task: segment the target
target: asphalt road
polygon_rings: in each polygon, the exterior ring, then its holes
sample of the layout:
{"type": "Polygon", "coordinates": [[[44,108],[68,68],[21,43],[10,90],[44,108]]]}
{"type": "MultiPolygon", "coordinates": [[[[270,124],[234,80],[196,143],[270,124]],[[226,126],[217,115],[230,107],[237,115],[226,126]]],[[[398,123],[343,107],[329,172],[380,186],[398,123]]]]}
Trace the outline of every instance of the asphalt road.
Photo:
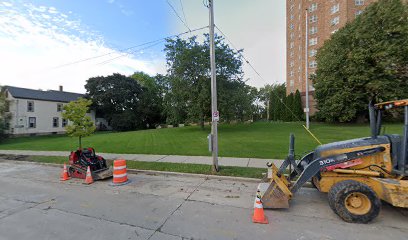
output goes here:
{"type": "Polygon", "coordinates": [[[314,189],[304,188],[291,200],[291,209],[278,211],[266,210],[270,223],[266,225],[251,223],[256,186],[255,182],[212,179],[197,177],[145,174],[130,174],[131,183],[125,186],[117,187],[108,186],[110,181],[100,181],[88,186],[76,179],[65,182],[59,182],[60,168],[45,166],[23,162],[0,161],[0,239],[31,239],[88,239],[220,239],[370,239],[408,239],[408,211],[394,208],[384,203],[379,217],[371,224],[353,224],[345,223],[332,212],[327,204],[326,195],[314,189]]]}

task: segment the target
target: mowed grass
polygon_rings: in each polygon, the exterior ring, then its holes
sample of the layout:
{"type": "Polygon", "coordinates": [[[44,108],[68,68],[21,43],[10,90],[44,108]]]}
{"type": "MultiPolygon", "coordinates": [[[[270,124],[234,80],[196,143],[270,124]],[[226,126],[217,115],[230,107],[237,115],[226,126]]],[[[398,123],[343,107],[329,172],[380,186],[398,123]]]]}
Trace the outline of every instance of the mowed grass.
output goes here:
{"type": "MultiPolygon", "coordinates": [[[[210,165],[199,164],[179,163],[154,162],[136,161],[127,161],[126,164],[128,169],[147,170],[161,171],[170,172],[191,173],[196,174],[215,175],[224,176],[245,177],[250,178],[261,178],[262,174],[267,171],[263,168],[254,168],[240,167],[220,166],[220,171],[216,173],[212,172],[210,165]]],[[[62,164],[68,162],[68,157],[42,156],[25,156],[24,161],[44,163],[51,163],[62,164]]]]}
{"type": "MultiPolygon", "coordinates": [[[[314,149],[318,144],[303,128],[301,123],[256,122],[251,124],[235,124],[231,125],[223,124],[219,126],[219,155],[227,157],[242,157],[283,159],[287,154],[288,150],[289,134],[294,133],[296,138],[295,145],[296,154],[301,154],[314,149]]],[[[174,155],[193,155],[202,156],[209,155],[207,137],[210,132],[210,127],[206,126],[204,130],[196,126],[188,127],[125,132],[99,133],[83,139],[83,146],[93,146],[97,152],[174,155]]],[[[66,151],[76,150],[78,139],[69,137],[53,135],[49,136],[24,137],[7,140],[0,144],[0,149],[21,150],[66,151]]],[[[311,130],[323,144],[337,141],[370,136],[370,130],[368,124],[334,124],[312,123],[311,130]]],[[[402,124],[386,124],[385,133],[402,133],[402,124]]]]}

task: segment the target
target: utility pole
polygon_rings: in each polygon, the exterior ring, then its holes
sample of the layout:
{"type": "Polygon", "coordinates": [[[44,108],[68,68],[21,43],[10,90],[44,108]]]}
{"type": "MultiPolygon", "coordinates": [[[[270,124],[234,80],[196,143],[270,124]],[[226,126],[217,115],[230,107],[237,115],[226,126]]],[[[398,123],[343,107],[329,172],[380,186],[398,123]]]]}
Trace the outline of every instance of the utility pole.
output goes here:
{"type": "Polygon", "coordinates": [[[215,55],[214,32],[214,0],[209,0],[209,17],[210,25],[209,23],[210,41],[210,50],[211,72],[211,111],[212,115],[211,142],[212,155],[213,161],[213,165],[212,170],[217,172],[219,171],[218,162],[218,131],[217,127],[219,119],[219,113],[217,109],[217,97],[216,74],[215,55]]]}
{"type": "Polygon", "coordinates": [[[306,115],[306,128],[309,129],[309,124],[310,126],[309,119],[309,83],[308,78],[309,80],[308,71],[308,10],[306,7],[305,22],[305,65],[305,85],[306,83],[305,89],[306,93],[305,94],[306,99],[305,108],[304,110],[306,115]]]}

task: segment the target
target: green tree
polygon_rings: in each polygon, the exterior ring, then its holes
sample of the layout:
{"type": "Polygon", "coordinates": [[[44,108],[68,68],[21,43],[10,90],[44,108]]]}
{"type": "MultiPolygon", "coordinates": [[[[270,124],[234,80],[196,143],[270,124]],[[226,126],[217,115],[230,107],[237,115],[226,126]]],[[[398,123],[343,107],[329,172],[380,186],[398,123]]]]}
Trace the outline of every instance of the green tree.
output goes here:
{"type": "Polygon", "coordinates": [[[144,88],[135,79],[116,73],[115,74],[107,76],[94,77],[87,80],[85,87],[87,91],[87,97],[91,99],[93,103],[93,108],[97,111],[97,115],[104,117],[107,120],[114,130],[122,131],[146,128],[146,113],[143,109],[142,98],[144,103],[149,100],[144,100],[143,97],[148,97],[148,94],[144,94],[144,88]]]}
{"type": "Polygon", "coordinates": [[[137,81],[141,85],[143,89],[142,94],[140,100],[140,113],[143,117],[142,121],[144,126],[146,126],[149,128],[153,128],[157,125],[164,121],[164,117],[162,113],[163,111],[163,103],[161,87],[160,83],[156,80],[161,80],[160,75],[158,78],[152,77],[143,72],[136,72],[130,77],[137,81]]]}
{"type": "Polygon", "coordinates": [[[92,101],[83,98],[79,98],[78,100],[70,102],[64,106],[64,112],[62,113],[62,117],[68,120],[70,124],[67,124],[65,128],[68,135],[72,137],[78,137],[79,143],[79,148],[82,148],[82,138],[90,135],[94,132],[96,128],[90,117],[87,114],[89,107],[92,103],[92,101]]]}
{"type": "Polygon", "coordinates": [[[5,91],[5,89],[0,86],[1,90],[0,91],[0,142],[7,137],[8,125],[9,119],[10,121],[10,115],[6,112],[8,112],[8,102],[6,98],[5,91]]]}
{"type": "MultiPolygon", "coordinates": [[[[203,127],[205,121],[211,120],[211,103],[209,45],[208,35],[205,35],[205,39],[203,43],[198,42],[196,36],[190,38],[186,40],[180,39],[168,39],[165,49],[168,69],[168,91],[164,104],[168,122],[175,123],[188,120],[198,122],[203,127]]],[[[220,112],[220,118],[224,121],[239,120],[241,121],[252,117],[254,109],[252,105],[254,97],[252,88],[245,84],[243,80],[241,51],[236,51],[232,49],[225,43],[223,38],[216,36],[215,41],[217,86],[218,98],[218,108],[220,112]]]]}
{"type": "Polygon", "coordinates": [[[296,90],[294,97],[293,107],[293,111],[296,116],[296,119],[294,120],[302,120],[304,116],[304,114],[301,99],[301,95],[299,91],[300,90],[296,90]]]}
{"type": "Polygon", "coordinates": [[[355,21],[348,24],[333,35],[331,39],[327,41],[319,51],[317,56],[318,70],[313,78],[319,118],[332,122],[336,121],[343,122],[352,121],[366,116],[367,103],[371,100],[378,101],[390,100],[408,97],[408,87],[408,7],[399,0],[381,0],[367,7],[364,13],[357,17],[355,21]]]}

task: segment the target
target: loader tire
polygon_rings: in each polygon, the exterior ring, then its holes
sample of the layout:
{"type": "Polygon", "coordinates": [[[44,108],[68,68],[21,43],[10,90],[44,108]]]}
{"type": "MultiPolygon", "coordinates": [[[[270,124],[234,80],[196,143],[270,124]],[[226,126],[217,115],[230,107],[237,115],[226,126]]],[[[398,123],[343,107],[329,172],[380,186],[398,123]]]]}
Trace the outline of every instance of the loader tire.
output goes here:
{"type": "Polygon", "coordinates": [[[375,192],[367,185],[357,181],[351,180],[346,180],[340,182],[333,186],[329,193],[329,204],[342,219],[347,222],[356,223],[367,223],[371,221],[377,217],[380,211],[381,205],[381,200],[377,196],[375,192]]]}

